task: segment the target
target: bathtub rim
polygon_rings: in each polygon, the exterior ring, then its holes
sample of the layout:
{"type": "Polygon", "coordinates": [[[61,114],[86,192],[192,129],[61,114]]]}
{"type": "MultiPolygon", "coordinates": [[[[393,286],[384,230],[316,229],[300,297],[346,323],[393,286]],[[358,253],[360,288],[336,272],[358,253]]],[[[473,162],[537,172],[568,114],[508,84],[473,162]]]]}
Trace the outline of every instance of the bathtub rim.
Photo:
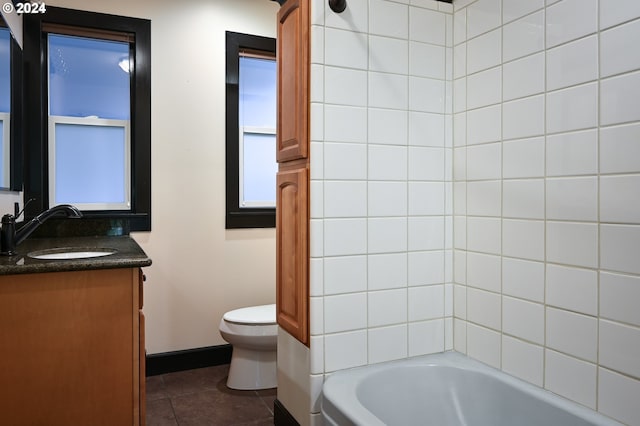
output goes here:
{"type": "Polygon", "coordinates": [[[356,390],[361,380],[373,373],[398,366],[411,366],[430,365],[454,367],[486,374],[539,399],[564,410],[578,417],[597,425],[608,426],[617,426],[624,425],[605,415],[562,396],[523,380],[455,351],[437,353],[367,365],[329,373],[322,386],[321,416],[330,425],[353,425],[386,426],[383,422],[360,403],[356,395],[356,390]]]}

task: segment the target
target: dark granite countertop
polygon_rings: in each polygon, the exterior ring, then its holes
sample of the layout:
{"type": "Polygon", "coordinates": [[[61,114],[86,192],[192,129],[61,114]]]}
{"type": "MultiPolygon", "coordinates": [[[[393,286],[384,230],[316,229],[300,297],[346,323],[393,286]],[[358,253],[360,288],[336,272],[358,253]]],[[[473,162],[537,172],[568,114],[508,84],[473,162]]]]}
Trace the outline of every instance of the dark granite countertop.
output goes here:
{"type": "Polygon", "coordinates": [[[29,238],[17,246],[17,254],[12,256],[0,256],[0,275],[88,270],[97,269],[132,268],[150,266],[151,260],[135,241],[128,236],[101,236],[97,237],[66,237],[44,238],[29,238]],[[64,248],[82,249],[86,251],[97,251],[109,249],[115,250],[115,253],[99,257],[79,259],[43,260],[31,258],[28,254],[36,251],[58,249],[64,248]]]}

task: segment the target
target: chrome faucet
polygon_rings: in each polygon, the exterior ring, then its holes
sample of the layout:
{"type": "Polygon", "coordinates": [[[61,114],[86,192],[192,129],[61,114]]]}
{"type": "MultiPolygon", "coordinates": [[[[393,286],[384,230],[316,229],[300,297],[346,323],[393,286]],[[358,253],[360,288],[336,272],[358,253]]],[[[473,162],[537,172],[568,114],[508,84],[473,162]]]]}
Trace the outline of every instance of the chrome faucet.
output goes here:
{"type": "Polygon", "coordinates": [[[16,231],[16,219],[22,214],[16,212],[14,215],[6,214],[1,218],[0,237],[0,255],[10,256],[15,254],[15,247],[23,241],[42,224],[48,219],[53,216],[62,213],[71,218],[78,218],[82,217],[82,213],[74,206],[66,204],[61,204],[44,211],[30,221],[23,225],[16,231]]]}

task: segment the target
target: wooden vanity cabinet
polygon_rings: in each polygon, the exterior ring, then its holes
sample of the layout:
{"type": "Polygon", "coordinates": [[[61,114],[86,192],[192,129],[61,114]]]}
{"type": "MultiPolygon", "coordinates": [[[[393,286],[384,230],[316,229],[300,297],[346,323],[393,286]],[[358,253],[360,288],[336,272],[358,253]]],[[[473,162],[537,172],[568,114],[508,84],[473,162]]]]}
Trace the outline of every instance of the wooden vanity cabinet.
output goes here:
{"type": "Polygon", "coordinates": [[[287,0],[278,11],[277,56],[278,94],[277,121],[277,149],[276,158],[278,163],[276,209],[276,291],[277,322],[280,326],[299,341],[308,346],[310,342],[309,323],[309,184],[309,85],[310,55],[309,50],[310,0],[287,0]]]}
{"type": "Polygon", "coordinates": [[[144,317],[142,310],[142,271],[138,268],[122,268],[0,276],[0,409],[1,423],[14,426],[25,425],[145,425],[144,317]]]}

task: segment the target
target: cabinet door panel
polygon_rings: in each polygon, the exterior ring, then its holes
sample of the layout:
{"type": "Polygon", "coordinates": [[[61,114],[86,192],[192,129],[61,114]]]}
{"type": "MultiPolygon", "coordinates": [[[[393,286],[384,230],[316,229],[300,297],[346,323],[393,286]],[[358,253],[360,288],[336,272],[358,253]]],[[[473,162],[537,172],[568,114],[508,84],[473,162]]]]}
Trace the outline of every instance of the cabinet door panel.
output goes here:
{"type": "Polygon", "coordinates": [[[289,0],[280,9],[278,15],[277,54],[278,84],[277,141],[277,162],[283,162],[308,157],[308,144],[309,78],[309,0],[289,0]]]}
{"type": "Polygon", "coordinates": [[[309,344],[308,309],[308,269],[309,247],[308,233],[309,229],[308,200],[308,168],[304,164],[301,168],[288,171],[279,172],[277,178],[277,206],[276,211],[277,245],[277,265],[276,270],[277,290],[276,299],[278,324],[293,336],[305,344],[309,344]]]}
{"type": "Polygon", "coordinates": [[[140,425],[139,400],[144,400],[144,389],[140,389],[138,317],[138,269],[106,269],[98,270],[0,276],[0,351],[4,368],[0,366],[0,401],[1,423],[14,426],[29,425],[65,426],[70,425],[140,425]]]}

